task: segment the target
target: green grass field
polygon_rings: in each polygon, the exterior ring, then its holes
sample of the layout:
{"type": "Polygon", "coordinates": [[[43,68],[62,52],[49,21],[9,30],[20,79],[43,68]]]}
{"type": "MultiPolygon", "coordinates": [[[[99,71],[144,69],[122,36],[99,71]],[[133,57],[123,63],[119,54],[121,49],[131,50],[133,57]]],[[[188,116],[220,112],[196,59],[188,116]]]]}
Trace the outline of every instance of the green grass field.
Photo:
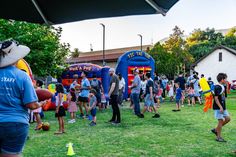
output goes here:
{"type": "Polygon", "coordinates": [[[30,131],[30,138],[27,142],[23,154],[24,157],[64,157],[67,153],[66,143],[72,142],[76,156],[95,156],[106,157],[125,156],[129,157],[138,156],[183,157],[221,157],[232,156],[231,151],[236,149],[236,125],[235,121],[236,115],[236,93],[230,95],[227,101],[227,106],[231,116],[231,122],[223,128],[222,136],[229,142],[225,143],[219,143],[215,141],[215,135],[210,132],[211,129],[216,126],[217,121],[215,120],[212,109],[204,114],[202,110],[203,106],[198,105],[194,107],[189,107],[185,106],[180,112],[172,112],[171,110],[175,107],[174,103],[164,102],[159,110],[161,117],[160,119],[152,119],[152,113],[146,113],[144,119],[138,119],[128,107],[128,103],[126,103],[126,107],[121,107],[122,124],[115,126],[106,122],[110,119],[112,114],[110,109],[107,109],[104,113],[98,112],[97,117],[97,126],[93,127],[89,127],[89,121],[84,119],[77,119],[76,123],[72,124],[68,124],[69,114],[67,114],[65,127],[66,129],[66,133],[62,135],[54,135],[54,133],[58,128],[58,124],[53,111],[45,112],[45,119],[42,120],[50,123],[51,127],[50,131],[34,131],[35,124],[31,124],[30,131]]]}

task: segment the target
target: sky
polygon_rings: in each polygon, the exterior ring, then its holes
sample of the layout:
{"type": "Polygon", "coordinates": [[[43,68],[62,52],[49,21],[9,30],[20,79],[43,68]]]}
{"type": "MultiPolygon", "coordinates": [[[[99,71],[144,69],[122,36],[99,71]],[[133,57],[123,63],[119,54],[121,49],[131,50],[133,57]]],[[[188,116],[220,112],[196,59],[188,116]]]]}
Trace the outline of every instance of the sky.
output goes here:
{"type": "Polygon", "coordinates": [[[71,44],[71,50],[78,47],[79,51],[86,52],[90,51],[91,45],[94,51],[98,50],[102,50],[103,29],[100,23],[104,24],[106,28],[105,45],[105,49],[110,49],[128,47],[140,45],[140,38],[137,34],[141,34],[143,38],[143,45],[147,45],[154,44],[160,40],[168,36],[172,33],[172,29],[177,25],[183,30],[185,35],[189,35],[196,28],[204,29],[208,28],[223,29],[230,28],[236,26],[236,0],[179,0],[169,11],[165,17],[160,14],[118,17],[112,18],[103,18],[76,22],[56,25],[62,27],[63,31],[62,33],[61,42],[65,42],[71,44]]]}

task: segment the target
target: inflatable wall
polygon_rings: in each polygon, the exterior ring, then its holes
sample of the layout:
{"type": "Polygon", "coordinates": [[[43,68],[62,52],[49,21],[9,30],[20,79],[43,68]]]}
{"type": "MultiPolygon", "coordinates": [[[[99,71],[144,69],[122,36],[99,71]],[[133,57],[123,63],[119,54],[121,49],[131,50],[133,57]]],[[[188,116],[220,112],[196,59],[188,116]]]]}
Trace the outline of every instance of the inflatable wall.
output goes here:
{"type": "Polygon", "coordinates": [[[61,76],[62,81],[61,81],[65,88],[69,89],[70,86],[74,80],[78,80],[77,81],[80,85],[81,79],[81,75],[82,71],[86,71],[88,75],[87,76],[88,79],[91,80],[93,76],[93,74],[96,74],[97,78],[101,81],[102,85],[103,86],[105,95],[109,94],[108,93],[109,87],[109,79],[110,81],[109,72],[109,67],[101,67],[101,66],[89,63],[82,63],[80,64],[76,64],[70,65],[62,74],[62,78],[61,76]]]}
{"type": "Polygon", "coordinates": [[[137,50],[131,51],[127,52],[118,58],[118,61],[116,67],[116,74],[121,73],[122,77],[125,79],[126,85],[125,89],[124,98],[126,98],[129,96],[130,92],[129,85],[130,87],[134,78],[133,71],[136,66],[139,70],[140,77],[148,72],[151,72],[152,79],[153,77],[153,76],[155,68],[155,62],[154,60],[149,54],[142,51],[137,50]]]}
{"type": "Polygon", "coordinates": [[[27,62],[23,59],[21,59],[17,62],[16,66],[17,68],[23,70],[29,75],[32,80],[33,80],[33,75],[30,67],[27,62]]]}

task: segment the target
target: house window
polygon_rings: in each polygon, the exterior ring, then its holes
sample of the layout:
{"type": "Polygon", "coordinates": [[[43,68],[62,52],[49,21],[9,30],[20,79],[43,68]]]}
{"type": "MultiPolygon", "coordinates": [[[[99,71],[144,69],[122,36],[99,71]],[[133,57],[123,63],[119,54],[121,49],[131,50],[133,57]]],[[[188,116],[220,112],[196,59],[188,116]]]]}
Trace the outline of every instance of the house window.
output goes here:
{"type": "Polygon", "coordinates": [[[222,62],[222,52],[220,52],[219,55],[219,62],[222,62]]]}

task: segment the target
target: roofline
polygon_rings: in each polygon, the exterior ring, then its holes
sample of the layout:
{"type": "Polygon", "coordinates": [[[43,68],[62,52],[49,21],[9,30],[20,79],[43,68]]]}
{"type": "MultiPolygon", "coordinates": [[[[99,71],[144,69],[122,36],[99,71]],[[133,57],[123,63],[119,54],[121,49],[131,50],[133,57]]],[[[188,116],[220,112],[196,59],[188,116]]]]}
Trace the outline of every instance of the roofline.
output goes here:
{"type": "Polygon", "coordinates": [[[216,46],[211,52],[206,55],[202,57],[190,66],[193,67],[197,66],[196,65],[207,57],[211,54],[216,50],[219,49],[223,49],[227,50],[232,54],[236,56],[236,50],[233,49],[225,46],[223,45],[218,45],[220,46],[216,46]]]}

